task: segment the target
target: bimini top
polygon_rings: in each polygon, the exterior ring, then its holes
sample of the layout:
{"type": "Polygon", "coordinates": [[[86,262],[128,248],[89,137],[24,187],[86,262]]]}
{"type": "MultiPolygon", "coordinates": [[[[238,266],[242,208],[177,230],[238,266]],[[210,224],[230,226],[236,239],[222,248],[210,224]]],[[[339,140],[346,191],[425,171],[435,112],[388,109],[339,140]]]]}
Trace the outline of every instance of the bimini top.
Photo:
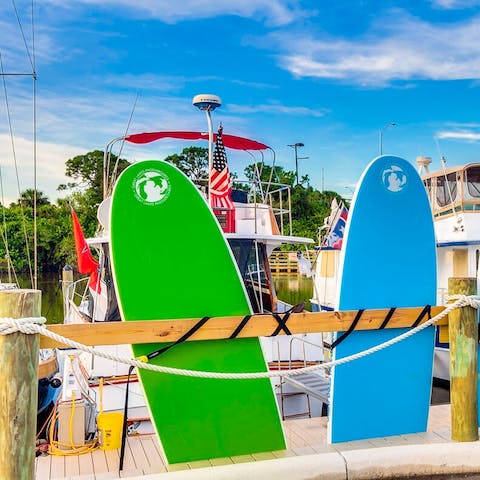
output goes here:
{"type": "MultiPolygon", "coordinates": [[[[163,132],[147,132],[129,135],[123,138],[125,141],[136,144],[145,144],[164,138],[170,138],[190,140],[209,140],[209,134],[205,132],[173,131],[165,131],[163,132]]],[[[241,150],[260,150],[271,149],[266,145],[256,141],[245,138],[227,134],[223,134],[222,137],[224,146],[232,149],[241,150]]],[[[216,132],[213,136],[213,141],[216,143],[217,135],[216,132]]]]}

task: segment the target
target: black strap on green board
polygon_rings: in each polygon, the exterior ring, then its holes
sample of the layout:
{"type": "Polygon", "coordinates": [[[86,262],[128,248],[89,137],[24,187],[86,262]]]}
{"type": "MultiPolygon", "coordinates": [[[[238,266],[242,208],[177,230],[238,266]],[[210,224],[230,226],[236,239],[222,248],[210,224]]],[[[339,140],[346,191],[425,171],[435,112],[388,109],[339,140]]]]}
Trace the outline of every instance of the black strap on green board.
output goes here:
{"type": "Polygon", "coordinates": [[[431,307],[430,305],[426,305],[415,321],[411,326],[411,328],[413,328],[419,325],[419,324],[425,315],[428,314],[428,319],[431,319],[431,307]]]}
{"type": "Polygon", "coordinates": [[[332,350],[336,347],[342,342],[353,332],[361,317],[364,311],[364,309],[359,309],[361,310],[358,310],[356,315],[348,330],[345,332],[332,343],[330,348],[332,350]]]}
{"type": "Polygon", "coordinates": [[[293,313],[300,313],[304,310],[305,306],[305,302],[300,303],[293,306],[284,313],[283,317],[276,313],[272,313],[272,316],[276,319],[279,324],[275,330],[270,336],[276,336],[283,330],[286,335],[292,335],[291,331],[290,331],[286,325],[286,323],[292,312],[293,313]]]}
{"type": "Polygon", "coordinates": [[[282,330],[284,331],[286,335],[292,335],[292,334],[286,325],[286,323],[291,313],[292,312],[288,311],[282,317],[280,314],[276,313],[272,313],[272,316],[277,320],[278,324],[278,325],[274,331],[270,336],[277,336],[282,330]]]}
{"type": "Polygon", "coordinates": [[[396,307],[392,307],[389,311],[379,328],[379,329],[383,329],[386,328],[396,309],[396,307]]]}
{"type": "Polygon", "coordinates": [[[206,323],[211,317],[206,316],[199,321],[187,332],[183,336],[173,343],[169,345],[163,347],[147,355],[148,361],[164,353],[175,346],[186,341],[190,337],[206,323]]]}
{"type": "Polygon", "coordinates": [[[128,410],[129,389],[130,379],[132,373],[134,368],[133,364],[129,369],[128,373],[125,394],[124,414],[123,419],[122,432],[121,447],[120,452],[119,467],[119,471],[123,471],[123,467],[125,451],[127,432],[128,410]]]}
{"type": "Polygon", "coordinates": [[[241,321],[233,332],[230,336],[229,338],[232,339],[236,338],[243,329],[248,322],[252,316],[253,315],[246,315],[241,321]]]}

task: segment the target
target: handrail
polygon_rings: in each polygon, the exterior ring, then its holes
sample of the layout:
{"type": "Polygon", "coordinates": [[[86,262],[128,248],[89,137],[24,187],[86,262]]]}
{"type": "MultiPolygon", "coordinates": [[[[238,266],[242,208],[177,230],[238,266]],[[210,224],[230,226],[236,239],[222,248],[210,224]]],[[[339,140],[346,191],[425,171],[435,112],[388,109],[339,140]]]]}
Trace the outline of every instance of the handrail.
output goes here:
{"type": "Polygon", "coordinates": [[[294,341],[298,341],[304,344],[302,345],[303,355],[303,361],[305,367],[306,365],[306,357],[305,344],[308,344],[312,346],[320,349],[323,350],[323,338],[322,340],[322,344],[321,346],[310,341],[300,337],[292,336],[289,343],[289,368],[291,368],[292,360],[292,346],[294,341]]]}
{"type": "Polygon", "coordinates": [[[83,277],[67,285],[65,292],[65,296],[64,300],[65,304],[66,319],[70,318],[71,312],[71,302],[75,303],[75,297],[81,297],[80,304],[88,292],[88,281],[89,277],[83,277]],[[77,291],[77,287],[83,283],[86,283],[82,295],[77,291]]]}

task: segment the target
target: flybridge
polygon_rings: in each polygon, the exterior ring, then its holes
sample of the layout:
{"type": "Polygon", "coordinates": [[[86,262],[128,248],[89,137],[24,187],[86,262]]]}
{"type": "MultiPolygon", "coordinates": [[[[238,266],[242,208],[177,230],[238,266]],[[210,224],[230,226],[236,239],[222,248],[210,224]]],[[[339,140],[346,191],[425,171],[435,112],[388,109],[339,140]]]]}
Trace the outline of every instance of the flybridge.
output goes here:
{"type": "MultiPolygon", "coordinates": [[[[255,151],[260,158],[261,167],[256,164],[253,180],[247,180],[240,182],[248,188],[241,191],[242,199],[232,197],[232,205],[214,205],[209,197],[208,202],[226,233],[233,232],[240,234],[276,236],[277,237],[284,235],[292,236],[292,230],[290,186],[274,181],[275,152],[272,148],[263,143],[239,136],[214,133],[212,138],[214,145],[220,137],[224,147],[235,150],[249,152],[251,156],[255,151]],[[273,164],[268,181],[262,181],[262,174],[265,150],[271,151],[273,158],[273,164]]],[[[104,155],[104,198],[108,197],[117,175],[117,165],[109,172],[110,163],[109,159],[116,144],[124,142],[139,145],[145,145],[163,139],[174,139],[192,141],[200,140],[209,141],[209,133],[196,131],[156,131],[131,134],[114,139],[107,144],[104,155]]],[[[205,189],[204,183],[199,182],[202,186],[202,192],[214,192],[213,188],[205,189]]],[[[213,163],[209,167],[209,182],[212,175],[213,163]]],[[[228,170],[228,166],[221,173],[228,170]]]]}

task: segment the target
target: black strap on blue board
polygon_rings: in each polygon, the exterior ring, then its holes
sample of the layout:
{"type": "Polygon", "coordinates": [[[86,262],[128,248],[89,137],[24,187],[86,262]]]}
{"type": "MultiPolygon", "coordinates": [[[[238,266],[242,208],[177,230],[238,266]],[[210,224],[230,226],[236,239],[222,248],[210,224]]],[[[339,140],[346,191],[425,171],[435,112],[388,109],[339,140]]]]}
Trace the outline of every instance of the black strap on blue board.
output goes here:
{"type": "Polygon", "coordinates": [[[364,311],[364,309],[359,309],[361,310],[358,310],[356,315],[348,330],[345,332],[332,343],[330,348],[332,350],[336,347],[342,342],[353,332],[361,317],[364,311]]]}
{"type": "Polygon", "coordinates": [[[282,317],[280,314],[276,313],[272,313],[272,316],[277,320],[278,324],[278,325],[274,331],[270,336],[276,336],[283,330],[286,335],[292,335],[292,334],[286,325],[286,323],[292,312],[288,310],[282,317]]]}
{"type": "Polygon", "coordinates": [[[379,328],[380,329],[385,329],[391,319],[396,309],[396,307],[392,307],[389,311],[379,328]]]}
{"type": "Polygon", "coordinates": [[[124,413],[122,429],[122,434],[120,454],[119,465],[119,471],[123,471],[123,467],[125,451],[127,432],[128,410],[129,388],[130,378],[134,368],[133,364],[129,369],[127,377],[125,396],[124,413]]]}
{"type": "Polygon", "coordinates": [[[188,331],[181,337],[178,340],[171,344],[163,347],[147,355],[148,361],[164,353],[175,346],[185,341],[189,338],[207,322],[211,317],[205,316],[199,321],[188,331]]]}
{"type": "Polygon", "coordinates": [[[428,319],[431,319],[431,307],[430,305],[426,305],[415,321],[411,326],[411,328],[413,328],[419,325],[419,324],[425,315],[428,314],[428,319]]]}
{"type": "Polygon", "coordinates": [[[241,321],[233,332],[230,336],[229,338],[232,339],[236,338],[243,329],[248,322],[252,316],[253,315],[246,315],[241,321]]]}

